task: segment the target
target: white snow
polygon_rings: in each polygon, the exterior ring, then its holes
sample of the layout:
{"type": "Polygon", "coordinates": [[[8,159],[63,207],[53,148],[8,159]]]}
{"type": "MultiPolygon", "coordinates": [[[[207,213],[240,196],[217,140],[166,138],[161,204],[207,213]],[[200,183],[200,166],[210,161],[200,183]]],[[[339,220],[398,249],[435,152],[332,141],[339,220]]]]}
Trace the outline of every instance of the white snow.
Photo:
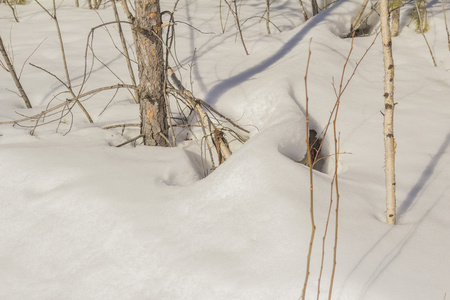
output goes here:
{"type": "MultiPolygon", "coordinates": [[[[278,0],[271,5],[271,20],[281,31],[272,26],[270,36],[259,17],[265,12],[265,1],[243,0],[240,9],[244,37],[250,55],[246,57],[231,16],[222,34],[218,1],[180,1],[176,10],[176,54],[183,68],[177,69],[186,88],[192,85],[194,94],[249,130],[250,139],[243,145],[232,141],[233,156],[205,178],[203,174],[199,146],[188,130],[178,137],[178,147],[164,148],[130,144],[120,148],[113,147],[140,134],[137,127],[101,129],[108,125],[139,122],[138,108],[127,91],[108,91],[99,93],[83,102],[95,122],[91,125],[77,106],[58,126],[58,121],[34,128],[35,122],[21,122],[25,127],[0,124],[0,299],[299,299],[302,293],[311,228],[308,167],[298,163],[305,155],[305,73],[310,42],[312,52],[308,77],[311,126],[320,132],[326,125],[336,99],[332,83],[338,88],[342,70],[353,41],[343,38],[362,1],[341,0],[305,23],[297,1],[278,0]]],[[[332,300],[443,299],[450,294],[450,217],[450,124],[450,54],[440,0],[427,3],[431,31],[425,34],[438,64],[435,68],[423,37],[406,26],[409,4],[402,8],[400,36],[393,39],[395,70],[395,122],[398,225],[385,225],[383,118],[383,63],[380,36],[362,62],[342,98],[337,124],[340,140],[339,177],[340,196],[337,261],[332,300]]],[[[54,21],[34,2],[17,7],[20,23],[16,23],[8,6],[0,4],[0,34],[5,44],[13,48],[16,71],[23,67],[21,80],[34,108],[26,109],[8,72],[0,70],[0,123],[38,113],[68,98],[64,88],[54,77],[28,64],[33,63],[66,80],[54,21]],[[42,45],[29,57],[41,41],[42,45]]],[[[84,76],[86,40],[92,27],[115,20],[110,4],[92,12],[83,1],[78,9],[71,0],[59,3],[57,10],[73,86],[77,92],[84,76]]],[[[324,164],[323,172],[314,171],[314,213],[317,226],[306,299],[316,299],[324,233],[330,201],[334,162],[332,157],[324,164]]],[[[126,83],[130,81],[124,60],[103,28],[94,31],[94,53],[126,83]]],[[[328,299],[333,254],[336,198],[334,192],[319,299],[328,299]]],[[[121,82],[103,66],[96,61],[84,91],[121,82]]],[[[348,63],[344,84],[375,36],[354,38],[354,48],[348,63]]],[[[331,129],[325,140],[324,153],[334,154],[331,129]]],[[[114,24],[107,27],[118,48],[121,44],[114,24]]],[[[175,0],[162,2],[162,10],[172,10],[175,0]]],[[[123,24],[128,41],[132,42],[129,26],[123,24]]],[[[42,0],[43,5],[51,9],[51,0],[42,0]]],[[[450,20],[450,2],[444,4],[450,20]]],[[[378,27],[375,16],[368,21],[378,27]]],[[[226,10],[221,11],[225,22],[226,10]]]]}

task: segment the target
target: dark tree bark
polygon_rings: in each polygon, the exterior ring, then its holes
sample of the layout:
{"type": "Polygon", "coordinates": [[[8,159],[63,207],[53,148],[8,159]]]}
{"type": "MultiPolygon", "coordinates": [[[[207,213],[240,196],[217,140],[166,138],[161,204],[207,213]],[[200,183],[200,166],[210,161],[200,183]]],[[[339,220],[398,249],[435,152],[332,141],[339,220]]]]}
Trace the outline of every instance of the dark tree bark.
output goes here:
{"type": "Polygon", "coordinates": [[[137,33],[137,50],[139,77],[140,81],[138,91],[140,102],[141,124],[141,133],[144,139],[144,144],[152,146],[169,146],[167,135],[168,135],[168,126],[167,113],[164,92],[164,65],[161,22],[160,5],[159,0],[136,0],[135,3],[136,10],[135,29],[137,33]]]}
{"type": "Polygon", "coordinates": [[[313,12],[313,16],[317,15],[319,12],[318,3],[317,5],[317,0],[311,0],[312,8],[313,12]]]}

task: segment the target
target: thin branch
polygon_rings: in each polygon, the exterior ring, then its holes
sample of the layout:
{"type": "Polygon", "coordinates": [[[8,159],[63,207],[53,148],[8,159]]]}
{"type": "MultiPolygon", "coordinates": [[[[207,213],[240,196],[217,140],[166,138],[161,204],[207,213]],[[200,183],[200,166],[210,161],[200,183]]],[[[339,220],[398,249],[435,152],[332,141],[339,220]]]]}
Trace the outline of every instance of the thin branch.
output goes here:
{"type": "MultiPolygon", "coordinates": [[[[121,40],[124,56],[125,56],[128,69],[130,76],[131,81],[133,85],[136,85],[136,82],[133,69],[131,63],[126,42],[125,39],[119,17],[116,5],[115,0],[111,1],[114,12],[115,20],[116,18],[120,38],[121,40]]],[[[139,98],[138,93],[136,88],[135,93],[135,102],[139,104],[139,98]]]]}
{"type": "Polygon", "coordinates": [[[305,23],[308,19],[308,16],[305,10],[302,0],[299,0],[299,2],[302,12],[304,19],[305,23]]]}
{"type": "Polygon", "coordinates": [[[104,127],[101,128],[104,129],[110,129],[122,127],[122,128],[129,127],[138,127],[142,124],[138,123],[125,123],[127,124],[122,124],[112,125],[104,127]]]}
{"type": "Polygon", "coordinates": [[[236,26],[238,30],[243,47],[245,51],[246,55],[249,55],[243,36],[241,26],[239,19],[238,11],[237,7],[236,0],[232,0],[232,1],[234,5],[234,11],[232,8],[230,2],[229,4],[227,0],[224,0],[225,2],[228,6],[234,17],[236,22],[236,26]]]}
{"type": "Polygon", "coordinates": [[[81,94],[75,98],[68,99],[61,103],[53,107],[32,116],[23,118],[18,120],[10,121],[0,122],[0,125],[9,124],[15,124],[26,121],[34,119],[39,119],[40,117],[45,115],[68,104],[90,95],[95,94],[101,91],[120,88],[136,88],[136,87],[129,85],[118,84],[116,85],[98,88],[85,93],[81,94]]]}
{"type": "MultiPolygon", "coordinates": [[[[415,5],[417,12],[420,24],[419,29],[420,27],[420,32],[423,37],[425,41],[431,56],[434,66],[437,67],[437,66],[433,53],[426,37],[424,33],[424,26],[426,26],[427,25],[423,24],[423,21],[421,17],[421,12],[420,14],[419,8],[417,4],[417,2],[415,2],[415,5]]],[[[425,6],[424,9],[426,10],[425,6]]]]}
{"type": "Polygon", "coordinates": [[[221,163],[230,157],[232,153],[225,138],[223,136],[221,130],[217,128],[203,109],[200,103],[194,100],[196,99],[189,90],[186,90],[182,85],[171,68],[168,68],[168,74],[169,76],[184,96],[186,100],[195,110],[198,115],[200,123],[203,129],[208,128],[211,134],[211,137],[216,148],[218,152],[219,160],[219,164],[221,163]]]}
{"type": "Polygon", "coordinates": [[[11,4],[9,0],[5,0],[5,1],[7,4],[11,9],[13,13],[14,18],[16,22],[19,22],[19,17],[18,19],[17,13],[15,9],[11,4]]]}
{"type": "Polygon", "coordinates": [[[311,43],[312,39],[310,39],[309,49],[306,69],[304,78],[305,86],[306,108],[306,143],[308,151],[307,152],[307,159],[309,167],[310,175],[310,207],[311,229],[311,233],[308,252],[307,259],[306,273],[304,283],[301,299],[306,300],[306,293],[308,281],[310,273],[310,268],[312,251],[315,234],[316,228],[314,219],[313,182],[313,167],[310,149],[309,140],[309,101],[307,83],[307,78],[311,57],[311,43]]]}
{"type": "Polygon", "coordinates": [[[32,63],[29,63],[31,66],[41,70],[50,75],[53,77],[68,89],[69,89],[69,86],[62,80],[57,76],[49,71],[45,69],[42,67],[36,65],[32,63]]]}
{"type": "Polygon", "coordinates": [[[27,95],[24,90],[15,71],[13,66],[10,61],[2,40],[1,35],[0,37],[0,52],[1,52],[9,71],[17,88],[18,89],[21,96],[24,101],[27,108],[32,108],[32,107],[27,95]]]}
{"type": "Polygon", "coordinates": [[[144,136],[144,135],[141,134],[141,135],[136,136],[136,137],[129,140],[116,146],[117,147],[121,147],[135,141],[144,136]]]}
{"type": "Polygon", "coordinates": [[[37,50],[41,45],[47,38],[45,38],[32,52],[26,59],[23,64],[21,70],[19,74],[19,80],[21,76],[26,63],[32,56],[37,50]]]}
{"type": "MultiPolygon", "coordinates": [[[[72,89],[70,77],[66,58],[65,54],[64,45],[58,19],[57,18],[56,8],[56,4],[55,0],[52,1],[53,7],[53,13],[51,13],[37,0],[35,0],[38,4],[55,22],[61,50],[63,63],[66,76],[67,84],[65,85],[68,89],[74,98],[76,98],[76,96],[72,89]]],[[[77,103],[84,113],[90,123],[93,123],[93,121],[89,114],[82,104],[77,99],[76,101],[77,103]]]]}
{"type": "MultiPolygon", "coordinates": [[[[262,17],[254,16],[252,17],[247,18],[244,22],[242,22],[241,26],[243,26],[248,20],[256,18],[265,19],[267,21],[268,19],[263,16],[262,17]]],[[[275,24],[271,21],[269,19],[270,24],[271,24],[280,32],[282,32],[280,28],[275,24]]]]}

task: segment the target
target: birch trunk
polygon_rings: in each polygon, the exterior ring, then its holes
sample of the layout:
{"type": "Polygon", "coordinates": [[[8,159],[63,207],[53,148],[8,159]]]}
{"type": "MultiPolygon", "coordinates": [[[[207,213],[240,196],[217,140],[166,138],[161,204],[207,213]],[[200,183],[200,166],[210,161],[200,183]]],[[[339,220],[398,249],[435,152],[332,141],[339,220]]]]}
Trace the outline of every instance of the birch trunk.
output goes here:
{"type": "Polygon", "coordinates": [[[169,146],[167,135],[168,135],[168,126],[166,105],[164,95],[165,91],[164,82],[164,66],[161,23],[160,4],[159,0],[135,0],[136,14],[135,27],[134,29],[137,33],[137,52],[139,76],[140,82],[138,88],[141,118],[141,135],[143,136],[145,145],[156,146],[169,146]]]}
{"type": "Polygon", "coordinates": [[[385,101],[384,122],[385,163],[386,193],[386,219],[388,224],[395,224],[396,220],[396,195],[395,166],[395,143],[393,126],[394,120],[394,65],[392,51],[392,43],[390,29],[388,0],[380,0],[380,12],[383,48],[385,77],[384,82],[384,97],[385,101]]]}

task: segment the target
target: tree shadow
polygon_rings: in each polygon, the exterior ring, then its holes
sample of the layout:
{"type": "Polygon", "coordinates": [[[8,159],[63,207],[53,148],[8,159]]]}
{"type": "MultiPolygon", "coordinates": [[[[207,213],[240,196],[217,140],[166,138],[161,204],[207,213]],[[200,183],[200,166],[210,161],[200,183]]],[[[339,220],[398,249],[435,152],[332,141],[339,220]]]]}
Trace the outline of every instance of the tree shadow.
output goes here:
{"type": "Polygon", "coordinates": [[[205,98],[209,104],[214,105],[225,92],[234,87],[249,79],[255,75],[262,72],[279,61],[294,49],[303,39],[310,30],[328,17],[336,8],[340,6],[343,2],[337,2],[330,8],[306,22],[301,29],[274,54],[258,64],[217,84],[208,92],[205,98]]]}
{"type": "MultiPolygon", "coordinates": [[[[363,299],[367,293],[374,284],[381,276],[385,271],[402,253],[405,247],[423,222],[427,217],[430,213],[441,200],[445,198],[446,191],[444,191],[425,212],[421,218],[418,221],[395,245],[380,261],[376,269],[372,273],[370,277],[366,282],[360,294],[359,299],[363,299]]],[[[394,225],[383,235],[371,249],[361,260],[361,261],[383,241],[391,232],[393,235],[397,228],[396,227],[402,225],[394,225]]]]}
{"type": "Polygon", "coordinates": [[[407,195],[405,199],[402,203],[398,208],[397,215],[399,219],[409,210],[411,206],[415,201],[419,193],[424,187],[427,183],[433,174],[435,169],[446,150],[449,146],[450,142],[450,132],[449,132],[441,146],[433,157],[428,165],[422,173],[421,177],[419,179],[407,195]]]}
{"type": "MultiPolygon", "coordinates": [[[[446,189],[429,207],[418,221],[391,249],[391,251],[380,260],[378,267],[374,270],[362,289],[359,299],[363,299],[372,286],[389,266],[394,261],[399,257],[406,245],[422,223],[439,201],[443,199],[446,192],[446,189]]],[[[420,193],[426,185],[433,174],[435,169],[450,143],[450,133],[448,133],[444,141],[428,165],[423,172],[421,176],[406,197],[405,200],[398,209],[398,217],[406,213],[417,198],[420,193]]],[[[382,243],[386,238],[392,234],[394,234],[401,224],[399,225],[391,226],[373,245],[360,259],[349,273],[344,282],[342,292],[348,283],[350,278],[370,256],[375,253],[382,247],[382,243]]]]}

